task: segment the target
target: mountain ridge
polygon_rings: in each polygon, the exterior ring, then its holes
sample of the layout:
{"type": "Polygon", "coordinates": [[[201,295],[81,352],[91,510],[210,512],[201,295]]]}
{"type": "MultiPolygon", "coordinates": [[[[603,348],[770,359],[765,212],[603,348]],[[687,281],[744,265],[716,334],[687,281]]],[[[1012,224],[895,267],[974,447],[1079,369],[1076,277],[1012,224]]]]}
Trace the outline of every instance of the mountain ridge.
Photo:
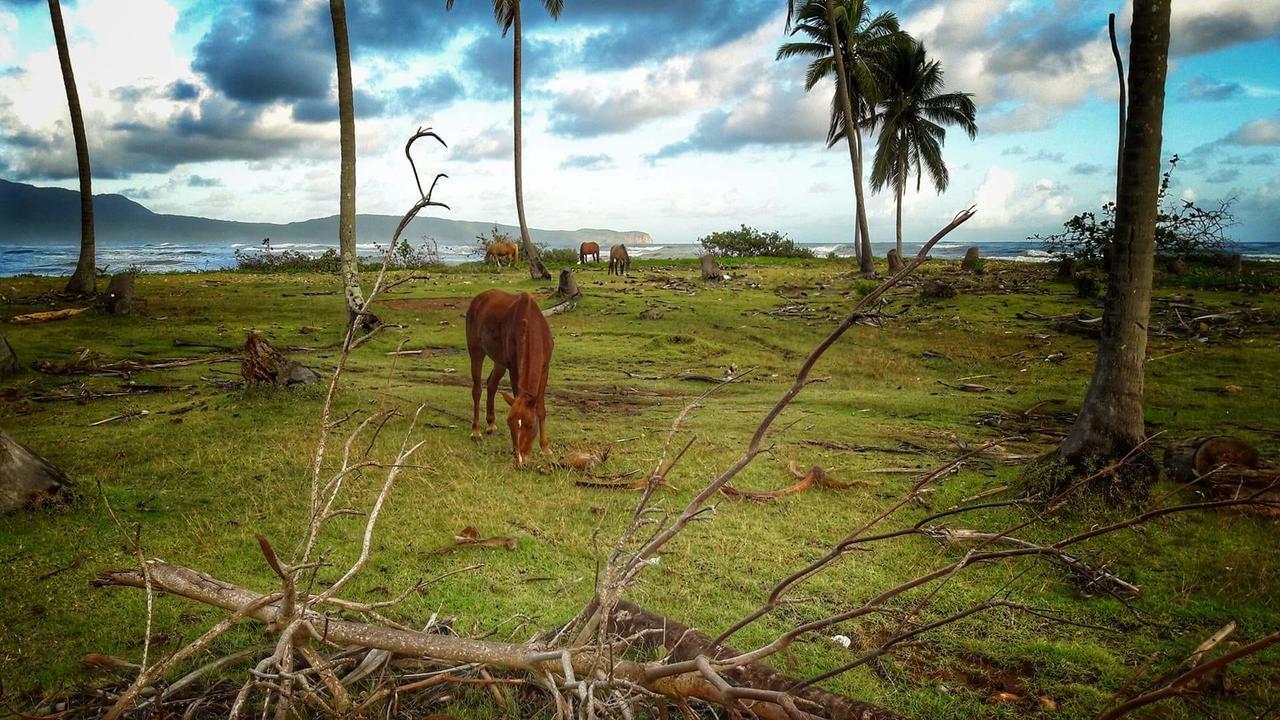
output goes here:
{"type": "MultiPolygon", "coordinates": [[[[249,222],[157,213],[122,194],[95,194],[95,236],[100,243],[111,244],[135,242],[210,243],[217,242],[255,244],[268,237],[274,243],[312,243],[337,246],[337,215],[283,223],[249,222]]],[[[42,244],[79,242],[79,192],[62,188],[42,187],[0,179],[0,243],[42,244]]],[[[403,236],[413,241],[427,236],[442,244],[473,244],[476,236],[497,227],[499,231],[518,236],[519,227],[500,223],[428,217],[414,219],[403,236]]],[[[532,241],[556,247],[576,247],[582,242],[593,241],[605,245],[620,243],[643,245],[653,241],[645,232],[586,228],[571,230],[529,229],[532,241]]],[[[400,218],[396,216],[362,213],[357,215],[357,237],[361,244],[388,242],[400,218]]]]}

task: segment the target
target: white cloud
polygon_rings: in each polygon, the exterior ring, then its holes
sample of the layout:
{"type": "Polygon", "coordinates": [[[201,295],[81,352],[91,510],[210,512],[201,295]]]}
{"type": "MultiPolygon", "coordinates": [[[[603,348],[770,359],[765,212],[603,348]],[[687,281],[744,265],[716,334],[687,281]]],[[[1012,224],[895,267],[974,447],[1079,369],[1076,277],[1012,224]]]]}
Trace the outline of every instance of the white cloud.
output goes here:
{"type": "Polygon", "coordinates": [[[1064,217],[1076,204],[1067,187],[1056,180],[1045,178],[1027,183],[1020,182],[1017,173],[994,164],[988,170],[982,182],[975,191],[972,202],[979,211],[971,223],[975,228],[1005,228],[1026,223],[1064,217]]]}

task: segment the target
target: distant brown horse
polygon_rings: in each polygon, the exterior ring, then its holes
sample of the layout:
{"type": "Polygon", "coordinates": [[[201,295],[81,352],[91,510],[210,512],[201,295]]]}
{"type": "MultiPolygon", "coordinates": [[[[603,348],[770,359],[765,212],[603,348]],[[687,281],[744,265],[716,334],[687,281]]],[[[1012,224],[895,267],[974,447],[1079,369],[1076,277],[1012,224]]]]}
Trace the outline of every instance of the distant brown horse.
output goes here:
{"type": "Polygon", "coordinates": [[[600,247],[598,243],[594,242],[583,242],[580,246],[580,264],[585,264],[588,257],[592,257],[594,262],[600,262],[600,247]]]}
{"type": "Polygon", "coordinates": [[[627,275],[629,272],[631,259],[625,245],[618,244],[611,247],[610,254],[610,259],[608,265],[608,274],[627,275]]]}
{"type": "Polygon", "coordinates": [[[484,259],[486,264],[491,263],[501,267],[503,258],[506,258],[508,266],[515,265],[519,260],[519,245],[515,243],[501,240],[496,240],[487,247],[484,259]]]}
{"type": "Polygon", "coordinates": [[[495,288],[479,293],[471,302],[466,315],[466,334],[471,363],[473,407],[472,437],[480,438],[479,411],[481,392],[481,377],[486,355],[493,360],[494,365],[487,382],[486,433],[495,432],[494,395],[505,373],[510,370],[512,393],[503,392],[502,397],[511,406],[508,419],[515,460],[522,467],[531,453],[535,434],[539,436],[541,449],[547,451],[545,396],[550,361],[554,343],[549,326],[534,298],[526,292],[516,295],[495,288]]]}

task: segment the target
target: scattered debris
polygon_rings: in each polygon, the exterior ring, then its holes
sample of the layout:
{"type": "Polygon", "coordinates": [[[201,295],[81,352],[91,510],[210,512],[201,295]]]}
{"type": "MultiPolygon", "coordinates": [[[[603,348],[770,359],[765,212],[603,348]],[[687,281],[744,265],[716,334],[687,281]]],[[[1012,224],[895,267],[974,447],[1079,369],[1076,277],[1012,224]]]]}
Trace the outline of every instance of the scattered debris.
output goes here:
{"type": "Polygon", "coordinates": [[[38,312],[15,316],[10,319],[10,324],[34,324],[65,319],[77,316],[85,312],[88,308],[67,308],[59,310],[38,312]]]}
{"type": "Polygon", "coordinates": [[[459,549],[472,547],[493,548],[503,548],[514,552],[517,548],[517,540],[513,537],[491,537],[487,538],[481,537],[477,529],[472,526],[467,526],[454,537],[454,542],[431,551],[432,555],[448,553],[459,549]]]}
{"type": "Polygon", "coordinates": [[[876,486],[876,482],[864,480],[841,482],[832,479],[822,467],[814,465],[805,474],[799,471],[794,460],[788,463],[788,472],[799,481],[786,488],[774,491],[758,492],[741,490],[730,484],[722,485],[721,493],[732,498],[754,501],[767,501],[802,492],[816,486],[831,489],[847,489],[859,486],[876,486]]]}

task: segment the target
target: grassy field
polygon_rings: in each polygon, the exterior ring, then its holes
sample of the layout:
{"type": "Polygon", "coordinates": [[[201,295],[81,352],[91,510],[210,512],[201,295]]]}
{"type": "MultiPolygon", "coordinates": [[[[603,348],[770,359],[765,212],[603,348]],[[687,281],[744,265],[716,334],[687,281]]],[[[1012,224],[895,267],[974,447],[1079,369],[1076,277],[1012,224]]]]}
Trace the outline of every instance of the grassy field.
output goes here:
{"type": "MultiPolygon", "coordinates": [[[[78,479],[82,497],[66,508],[0,517],[0,680],[9,707],[30,707],[39,696],[109,680],[80,668],[84,653],[139,656],[145,611],[142,592],[89,588],[96,573],[132,564],[126,540],[109,520],[97,484],[127,524],[140,523],[146,552],[261,591],[277,587],[253,540],[258,531],[288,549],[300,535],[323,390],[226,387],[239,368],[228,361],[138,374],[134,382],[174,387],[154,394],[76,401],[45,398],[121,389],[123,379],[23,372],[3,384],[0,425],[78,479]],[[148,415],[94,426],[90,423],[145,410],[148,415]]],[[[842,490],[816,489],[765,504],[723,499],[713,519],[685,533],[633,593],[634,601],[697,627],[716,632],[760,603],[773,583],[897,499],[913,475],[870,472],[884,467],[934,467],[1001,431],[978,422],[984,413],[1017,412],[1049,399],[1069,414],[1083,394],[1093,364],[1093,340],[1061,333],[1044,317],[1098,309],[1045,269],[988,262],[983,277],[961,276],[954,264],[936,262],[922,274],[953,277],[966,287],[956,299],[929,302],[910,286],[890,292],[883,327],[857,325],[822,361],[814,373],[830,379],[807,389],[778,422],[772,449],[743,474],[737,486],[764,491],[792,484],[786,463],[824,466],[837,481],[871,480],[879,484],[842,490]],[[830,450],[805,441],[924,449],[916,454],[830,450]],[[963,382],[986,385],[990,392],[962,392],[963,382]]],[[[637,501],[635,492],[577,487],[572,470],[512,468],[506,434],[469,440],[470,400],[463,317],[469,297],[490,286],[547,293],[522,273],[469,267],[431,273],[380,299],[377,314],[403,326],[357,350],[338,403],[339,414],[426,405],[419,468],[403,473],[381,521],[370,566],[347,596],[380,600],[417,581],[477,562],[485,567],[451,577],[395,609],[392,616],[418,626],[437,611],[464,632],[484,630],[520,614],[529,618],[511,638],[564,620],[590,597],[595,566],[637,501]],[[486,536],[514,536],[518,547],[434,553],[468,525],[486,536]],[[419,356],[391,356],[401,343],[419,356]]],[[[1251,640],[1280,628],[1280,570],[1277,521],[1235,512],[1181,515],[1088,544],[1083,555],[1143,588],[1130,609],[1107,597],[1090,597],[1057,565],[1029,560],[972,570],[951,582],[927,616],[942,616],[999,592],[1106,632],[998,610],[948,627],[887,658],[826,683],[832,689],[920,718],[1091,717],[1143,666],[1134,688],[1157,677],[1228,621],[1238,622],[1237,640],[1251,640]],[[1001,691],[1022,699],[992,703],[1001,691]]],[[[578,273],[585,298],[574,312],[550,319],[556,342],[548,404],[553,451],[613,448],[603,473],[651,467],[673,416],[707,385],[671,377],[753,370],[746,380],[719,391],[686,425],[697,444],[674,472],[662,503],[674,508],[734,458],[809,349],[873,282],[855,279],[847,262],[738,262],[723,285],[703,284],[692,263],[639,262],[630,279],[608,278],[601,264],[578,273]]],[[[213,273],[139,277],[140,308],[125,318],[92,312],[56,323],[0,327],[23,361],[70,361],[84,348],[108,360],[227,356],[213,347],[175,347],[175,341],[234,347],[254,328],[279,347],[306,346],[294,356],[321,371],[331,370],[344,312],[332,276],[213,273]]],[[[1261,308],[1238,336],[1214,325],[1193,336],[1154,336],[1149,350],[1147,403],[1149,424],[1169,438],[1224,432],[1250,439],[1273,459],[1280,452],[1278,295],[1240,290],[1204,290],[1211,276],[1159,280],[1156,296],[1222,312],[1261,308]]],[[[799,588],[796,602],[734,638],[744,648],[959,557],[961,551],[910,536],[849,557],[799,588]]],[[[1280,704],[1280,650],[1232,666],[1225,691],[1167,703],[1150,717],[1260,717],[1280,704]]],[[[904,510],[903,523],[1018,479],[1018,466],[975,462],[942,482],[925,506],[904,510]]],[[[154,638],[162,650],[194,638],[221,614],[180,599],[160,598],[156,604],[154,638]]],[[[821,635],[796,644],[770,662],[791,674],[812,674],[850,659],[852,653],[821,635]]],[[[49,308],[58,279],[0,279],[5,317],[49,308]]],[[[1026,531],[1027,539],[1056,539],[1101,521],[1097,513],[1078,513],[1026,531]]],[[[324,541],[338,564],[355,553],[362,522],[338,522],[324,541]]],[[[858,646],[884,633],[888,619],[837,628],[858,646]]],[[[999,530],[1020,513],[1000,510],[964,519],[965,527],[999,530]]],[[[217,652],[263,641],[260,629],[246,627],[218,642],[217,652]]],[[[465,701],[440,712],[483,717],[488,705],[465,701]]],[[[366,475],[355,497],[367,505],[380,478],[366,475]]],[[[1173,321],[1178,310],[1160,302],[1152,330],[1173,321]]],[[[374,453],[400,440],[388,431],[374,453]]]]}

